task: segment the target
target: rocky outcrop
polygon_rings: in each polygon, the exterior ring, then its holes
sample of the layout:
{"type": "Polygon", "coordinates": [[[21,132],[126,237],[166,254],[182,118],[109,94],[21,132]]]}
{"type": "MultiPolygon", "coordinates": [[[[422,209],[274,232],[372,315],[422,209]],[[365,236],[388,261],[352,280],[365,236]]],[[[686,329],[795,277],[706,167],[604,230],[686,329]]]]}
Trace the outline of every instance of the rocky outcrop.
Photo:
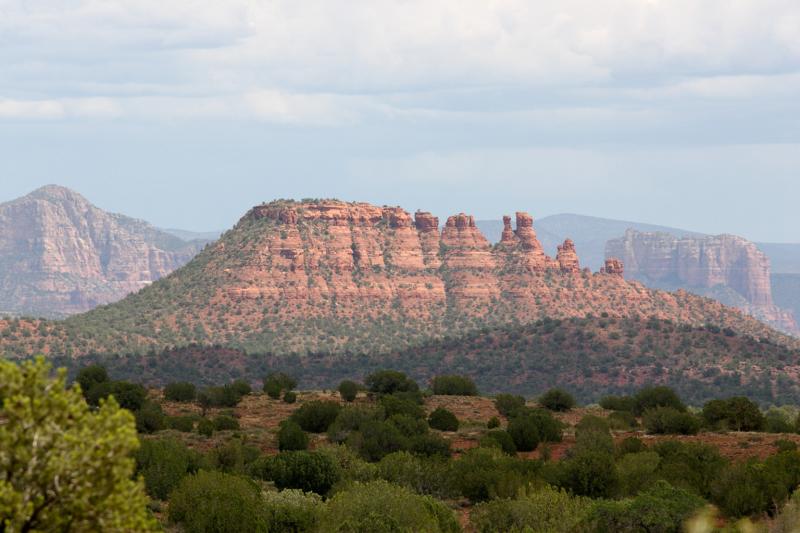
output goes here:
{"type": "Polygon", "coordinates": [[[557,261],[562,272],[578,273],[580,270],[580,263],[576,251],[574,242],[570,239],[566,239],[563,244],[557,247],[557,261]]]}
{"type": "Polygon", "coordinates": [[[629,229],[623,238],[608,241],[606,248],[607,256],[622,257],[627,268],[626,276],[653,287],[671,290],[682,288],[705,296],[709,296],[736,307],[785,331],[797,332],[797,326],[790,312],[777,308],[772,299],[769,259],[754,244],[741,237],[730,235],[699,237],[678,237],[664,233],[644,233],[629,229]]]}
{"type": "Polygon", "coordinates": [[[623,277],[624,275],[624,264],[621,260],[614,258],[610,258],[605,260],[605,265],[602,267],[600,272],[603,274],[613,275],[623,277]]]}
{"type": "Polygon", "coordinates": [[[166,275],[187,262],[196,254],[204,243],[187,243],[155,228],[142,221],[101,211],[75,192],[56,186],[47,186],[17,200],[0,205],[0,313],[60,316],[86,311],[98,305],[114,302],[166,275]]]}

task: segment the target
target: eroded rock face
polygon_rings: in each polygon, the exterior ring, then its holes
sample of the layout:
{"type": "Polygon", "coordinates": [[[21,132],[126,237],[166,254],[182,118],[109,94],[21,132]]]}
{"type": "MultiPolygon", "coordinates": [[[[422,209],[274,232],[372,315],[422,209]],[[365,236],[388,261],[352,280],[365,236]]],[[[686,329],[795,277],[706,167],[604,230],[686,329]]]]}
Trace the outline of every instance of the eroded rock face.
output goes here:
{"type": "Polygon", "coordinates": [[[95,207],[78,194],[62,187],[47,186],[17,200],[0,205],[0,313],[59,316],[86,311],[98,305],[114,302],[166,275],[190,260],[205,243],[188,244],[141,221],[103,211],[95,207]]]}
{"type": "Polygon", "coordinates": [[[610,258],[605,260],[605,265],[601,269],[601,273],[611,275],[622,277],[624,276],[624,264],[621,260],[614,258],[610,258]]]}
{"type": "Polygon", "coordinates": [[[626,265],[628,277],[642,282],[650,286],[672,290],[680,288],[718,299],[729,305],[735,306],[785,331],[797,332],[797,327],[791,313],[775,306],[772,299],[769,259],[754,244],[741,237],[730,235],[679,238],[665,233],[646,233],[628,230],[623,238],[608,241],[606,249],[607,256],[622,257],[626,265]]]}
{"type": "Polygon", "coordinates": [[[580,272],[580,262],[576,251],[574,242],[570,239],[566,239],[563,244],[558,246],[557,251],[557,261],[562,272],[567,272],[576,273],[580,272]]]}

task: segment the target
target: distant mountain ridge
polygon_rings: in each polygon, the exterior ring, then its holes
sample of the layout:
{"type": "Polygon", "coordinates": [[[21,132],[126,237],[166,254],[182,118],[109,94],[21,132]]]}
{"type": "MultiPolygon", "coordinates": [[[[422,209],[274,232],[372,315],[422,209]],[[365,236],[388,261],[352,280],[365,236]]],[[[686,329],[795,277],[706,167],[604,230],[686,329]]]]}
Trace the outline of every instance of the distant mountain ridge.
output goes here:
{"type": "Polygon", "coordinates": [[[156,228],[144,221],[100,210],[79,194],[64,187],[50,185],[38,189],[24,197],[0,204],[0,314],[60,317],[86,311],[103,304],[111,303],[160,279],[187,262],[205,245],[207,241],[188,242],[156,228]]]}

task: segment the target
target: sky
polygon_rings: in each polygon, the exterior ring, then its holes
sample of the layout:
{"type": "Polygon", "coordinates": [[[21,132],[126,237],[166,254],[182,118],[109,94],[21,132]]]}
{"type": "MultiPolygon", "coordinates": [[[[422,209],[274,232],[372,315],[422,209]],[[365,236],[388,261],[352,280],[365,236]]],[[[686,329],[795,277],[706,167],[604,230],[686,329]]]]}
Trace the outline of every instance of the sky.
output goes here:
{"type": "Polygon", "coordinates": [[[800,4],[795,0],[281,0],[0,0],[0,203],[52,182],[73,188],[104,209],[142,218],[160,226],[200,231],[230,228],[252,205],[277,198],[338,198],[429,210],[443,217],[463,211],[485,220],[523,209],[537,217],[566,212],[662,224],[710,233],[735,233],[757,241],[800,243],[800,4]]]}

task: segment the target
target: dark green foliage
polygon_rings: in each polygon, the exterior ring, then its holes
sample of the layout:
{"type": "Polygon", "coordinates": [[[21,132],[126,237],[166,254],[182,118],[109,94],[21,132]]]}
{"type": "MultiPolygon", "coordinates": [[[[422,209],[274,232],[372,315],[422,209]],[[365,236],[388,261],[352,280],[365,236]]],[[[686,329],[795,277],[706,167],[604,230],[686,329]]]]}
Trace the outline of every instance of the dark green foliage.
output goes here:
{"type": "Polygon", "coordinates": [[[240,429],[240,425],[237,419],[231,416],[223,415],[219,415],[213,419],[213,422],[215,431],[236,430],[240,429]]]}
{"type": "Polygon", "coordinates": [[[256,448],[245,445],[240,439],[234,438],[212,449],[207,455],[207,461],[208,465],[215,469],[228,473],[243,474],[249,470],[251,464],[259,458],[260,451],[256,448]]]}
{"type": "Polygon", "coordinates": [[[340,476],[339,468],[328,455],[314,452],[302,451],[287,451],[282,452],[270,459],[268,466],[268,473],[269,477],[279,489],[292,488],[315,493],[325,495],[338,480],[340,476]]]}
{"type": "Polygon", "coordinates": [[[197,395],[197,400],[204,409],[210,407],[235,407],[241,400],[242,396],[239,389],[230,384],[219,387],[208,387],[200,391],[197,395]]]}
{"type": "Polygon", "coordinates": [[[488,429],[492,429],[499,428],[501,424],[501,423],[498,417],[494,416],[487,422],[487,427],[488,429]]]}
{"type": "Polygon", "coordinates": [[[692,435],[697,433],[700,428],[700,422],[698,418],[691,413],[679,411],[671,407],[655,407],[644,412],[643,419],[643,424],[649,433],[656,434],[671,434],[692,435]]]}
{"type": "Polygon", "coordinates": [[[778,449],[778,453],[785,452],[789,452],[798,450],[798,445],[793,441],[785,439],[779,439],[775,441],[774,440],[773,445],[778,449]]]}
{"type": "Polygon", "coordinates": [[[573,453],[580,453],[586,451],[597,451],[612,454],[614,450],[613,441],[607,421],[599,417],[592,415],[587,415],[582,418],[576,426],[576,443],[573,449],[573,453]]]}
{"type": "Polygon", "coordinates": [[[429,433],[411,436],[408,440],[407,449],[414,454],[428,457],[432,457],[436,456],[445,458],[450,457],[451,453],[450,445],[449,441],[437,434],[429,433]]]}
{"type": "Polygon", "coordinates": [[[252,391],[251,385],[246,381],[241,379],[237,379],[232,382],[230,386],[235,392],[237,394],[241,397],[245,396],[251,393],[252,391]]]}
{"type": "Polygon", "coordinates": [[[84,397],[88,399],[87,394],[95,385],[109,381],[109,377],[106,368],[101,365],[91,365],[81,369],[78,373],[75,381],[80,384],[84,397]]]}
{"type": "Polygon", "coordinates": [[[243,531],[255,533],[269,533],[269,525],[259,488],[251,481],[239,477],[218,472],[201,471],[196,474],[184,478],[170,496],[169,517],[170,522],[181,525],[186,533],[239,533],[243,531]]]}
{"type": "Polygon", "coordinates": [[[712,482],[717,479],[728,463],[714,447],[698,443],[684,443],[677,441],[665,441],[652,445],[651,449],[660,455],[661,461],[658,468],[657,475],[675,486],[689,489],[705,497],[709,497],[712,482]]]}
{"type": "Polygon", "coordinates": [[[354,440],[351,436],[352,444],[362,457],[369,461],[377,461],[390,453],[406,449],[408,445],[408,439],[398,430],[396,426],[388,422],[373,420],[367,420],[361,426],[360,431],[354,440]]]}
{"type": "Polygon", "coordinates": [[[636,429],[638,425],[637,419],[633,413],[628,411],[614,411],[606,418],[611,429],[620,430],[625,430],[636,429]]]}
{"type": "Polygon", "coordinates": [[[705,504],[703,499],[684,490],[673,487],[666,482],[660,481],[652,488],[629,500],[596,502],[592,507],[586,520],[585,531],[602,533],[615,531],[661,533],[679,533],[683,531],[683,523],[705,504]]]}
{"type": "Polygon", "coordinates": [[[295,451],[307,449],[309,440],[307,435],[298,424],[290,420],[285,420],[281,422],[278,434],[278,446],[280,451],[295,451]]]}
{"type": "Polygon", "coordinates": [[[711,494],[713,502],[728,516],[737,517],[756,515],[775,512],[777,506],[788,497],[788,493],[780,478],[754,461],[732,465],[722,471],[720,476],[713,484],[711,494]]]}
{"type": "Polygon", "coordinates": [[[291,391],[286,391],[283,396],[283,399],[284,403],[291,404],[295,403],[297,399],[297,396],[295,392],[291,391]]]}
{"type": "Polygon", "coordinates": [[[466,376],[454,375],[443,375],[434,377],[431,381],[431,387],[434,395],[478,396],[478,390],[472,379],[466,376]]]}
{"type": "Polygon", "coordinates": [[[362,424],[368,420],[384,420],[384,413],[382,409],[376,409],[358,406],[346,406],[341,408],[334,422],[328,429],[328,436],[331,441],[337,443],[345,442],[352,432],[357,431],[361,428],[362,424]]]}
{"type": "Polygon", "coordinates": [[[484,501],[493,498],[508,498],[515,497],[521,488],[526,486],[536,479],[540,466],[539,462],[522,460],[510,457],[497,449],[479,447],[468,451],[452,464],[454,485],[459,493],[473,502],[484,501]]]}
{"type": "Polygon", "coordinates": [[[647,450],[648,448],[641,439],[634,437],[626,437],[617,445],[616,450],[617,457],[632,453],[639,453],[647,450]]]}
{"type": "Polygon", "coordinates": [[[419,390],[417,383],[410,379],[402,372],[391,370],[381,370],[368,375],[365,379],[364,382],[370,392],[381,394],[391,394],[399,392],[415,392],[419,390]]]}
{"type": "Polygon", "coordinates": [[[164,388],[164,396],[167,400],[179,402],[189,402],[195,400],[197,393],[195,385],[188,382],[174,382],[167,384],[164,388]]]}
{"type": "Polygon", "coordinates": [[[297,382],[294,378],[283,372],[276,372],[266,375],[263,381],[263,389],[271,398],[276,399],[280,398],[282,392],[292,390],[297,386],[297,382]]]}
{"type": "Polygon", "coordinates": [[[194,424],[197,419],[195,416],[169,416],[165,418],[165,423],[168,428],[183,432],[192,432],[194,428],[194,424]]]}
{"type": "Polygon", "coordinates": [[[599,405],[605,409],[615,411],[630,412],[634,412],[636,408],[636,402],[632,396],[617,396],[609,395],[611,396],[606,396],[600,399],[599,405]]]}
{"type": "Polygon", "coordinates": [[[731,430],[740,431],[759,431],[765,428],[765,418],[756,404],[745,397],[734,397],[722,400],[711,400],[704,405],[702,416],[708,425],[715,428],[724,427],[731,430]]]}
{"type": "Polygon", "coordinates": [[[417,493],[444,498],[458,496],[454,492],[450,471],[451,463],[440,457],[428,458],[402,451],[393,453],[386,456],[377,464],[379,478],[410,489],[417,493]]]}
{"type": "Polygon", "coordinates": [[[379,404],[383,409],[387,418],[396,415],[405,415],[416,418],[425,418],[425,413],[423,407],[411,397],[400,394],[387,394],[380,397],[379,404]]]}
{"type": "Polygon", "coordinates": [[[453,413],[445,408],[439,407],[432,412],[428,418],[428,422],[431,428],[443,431],[457,431],[459,427],[459,421],[453,413]]]}
{"type": "Polygon", "coordinates": [[[359,388],[358,384],[353,381],[349,380],[345,380],[340,383],[338,387],[338,391],[340,395],[345,401],[350,402],[354,401],[357,396],[359,388]]]}
{"type": "Polygon", "coordinates": [[[395,426],[404,436],[409,437],[428,433],[429,429],[428,423],[423,418],[418,418],[403,414],[395,414],[388,418],[387,421],[395,426]]]}
{"type": "Polygon", "coordinates": [[[618,479],[613,455],[605,452],[588,450],[562,461],[557,467],[557,481],[559,485],[576,495],[587,496],[593,498],[605,498],[611,496],[616,490],[618,479]]]}
{"type": "Polygon", "coordinates": [[[498,447],[505,453],[511,455],[516,454],[517,449],[513,439],[509,433],[503,430],[491,430],[480,441],[481,446],[493,446],[498,447]]]}
{"type": "Polygon", "coordinates": [[[210,437],[213,435],[215,426],[213,421],[206,418],[199,419],[197,426],[197,430],[198,434],[208,437],[210,437]]]}
{"type": "Polygon", "coordinates": [[[619,494],[625,496],[634,496],[653,485],[658,479],[657,471],[660,463],[660,457],[656,452],[648,451],[640,451],[642,452],[629,453],[622,456],[617,463],[617,467],[619,494]]]}
{"type": "Polygon", "coordinates": [[[583,531],[582,526],[590,505],[590,500],[574,497],[562,490],[557,490],[551,487],[544,487],[527,492],[512,499],[498,499],[476,505],[470,515],[470,522],[476,532],[483,533],[547,533],[583,531]]]}
{"type": "Polygon", "coordinates": [[[144,439],[135,455],[136,463],[136,473],[144,478],[148,494],[155,498],[165,500],[171,492],[185,476],[195,471],[199,460],[195,453],[189,450],[183,443],[171,438],[169,439],[144,439]]]}
{"type": "Polygon", "coordinates": [[[495,406],[501,415],[508,417],[516,410],[525,406],[525,400],[522,396],[518,396],[509,394],[498,394],[495,398],[495,406]]]}
{"type": "Polygon", "coordinates": [[[146,390],[140,385],[124,381],[105,381],[93,385],[85,396],[89,404],[95,406],[99,405],[99,401],[113,395],[120,407],[133,411],[139,410],[144,404],[146,400],[147,394],[146,390]]]}
{"type": "Polygon", "coordinates": [[[673,389],[665,386],[655,386],[651,387],[646,387],[639,390],[634,397],[635,404],[633,413],[639,416],[643,415],[647,410],[659,407],[669,407],[681,412],[686,411],[686,407],[673,389]]]}
{"type": "Polygon", "coordinates": [[[550,412],[542,409],[515,410],[515,415],[509,422],[507,430],[519,451],[534,451],[540,442],[559,442],[562,437],[562,424],[554,418],[550,412]]]}
{"type": "Polygon", "coordinates": [[[572,409],[575,405],[575,400],[572,395],[561,389],[555,388],[549,390],[539,398],[538,403],[543,407],[551,411],[562,412],[572,409]]]}
{"type": "Polygon", "coordinates": [[[160,405],[154,402],[147,402],[135,414],[136,425],[138,433],[153,433],[162,430],[166,428],[166,420],[160,405]]]}
{"type": "Polygon", "coordinates": [[[291,415],[291,419],[295,422],[305,431],[316,433],[325,433],[337,417],[341,408],[339,404],[333,401],[327,401],[315,400],[302,405],[291,415]]]}
{"type": "Polygon", "coordinates": [[[795,428],[786,415],[779,411],[770,411],[764,416],[765,424],[763,430],[769,433],[795,433],[795,428]]]}

